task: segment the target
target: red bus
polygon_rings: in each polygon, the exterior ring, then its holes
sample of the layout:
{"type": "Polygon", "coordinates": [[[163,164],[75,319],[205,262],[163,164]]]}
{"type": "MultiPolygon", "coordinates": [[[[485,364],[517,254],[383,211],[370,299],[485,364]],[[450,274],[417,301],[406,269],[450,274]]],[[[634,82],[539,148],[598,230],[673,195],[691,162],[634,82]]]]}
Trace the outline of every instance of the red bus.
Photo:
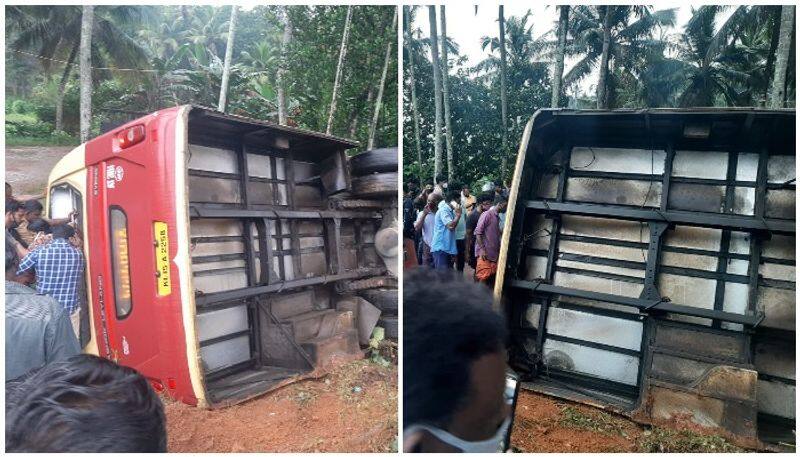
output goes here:
{"type": "Polygon", "coordinates": [[[384,223],[379,203],[355,205],[356,209],[339,210],[328,198],[352,190],[345,152],[358,143],[332,136],[226,114],[196,106],[179,106],[149,114],[78,146],[55,166],[48,180],[47,207],[49,218],[61,218],[75,211],[87,261],[81,331],[83,350],[140,370],[156,388],[185,403],[209,408],[240,402],[297,379],[317,374],[333,361],[362,356],[358,340],[357,313],[340,303],[346,299],[337,283],[384,275],[388,268],[373,244],[384,223]]]}

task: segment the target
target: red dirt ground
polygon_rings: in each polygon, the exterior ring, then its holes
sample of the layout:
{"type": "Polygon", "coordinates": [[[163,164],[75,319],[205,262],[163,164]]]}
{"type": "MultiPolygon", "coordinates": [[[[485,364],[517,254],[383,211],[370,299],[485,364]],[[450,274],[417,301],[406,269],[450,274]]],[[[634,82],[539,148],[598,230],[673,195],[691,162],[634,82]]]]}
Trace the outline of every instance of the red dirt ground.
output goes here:
{"type": "Polygon", "coordinates": [[[692,428],[681,430],[647,427],[615,414],[605,412],[593,407],[561,400],[522,389],[519,394],[511,440],[512,450],[526,453],[549,452],[588,452],[599,453],[622,452],[740,452],[745,450],[733,445],[720,437],[692,428]]]}
{"type": "Polygon", "coordinates": [[[394,364],[387,368],[362,360],[344,365],[323,378],[301,381],[245,403],[218,410],[203,410],[165,399],[168,435],[168,451],[174,452],[396,452],[397,420],[397,368],[394,364]]]}

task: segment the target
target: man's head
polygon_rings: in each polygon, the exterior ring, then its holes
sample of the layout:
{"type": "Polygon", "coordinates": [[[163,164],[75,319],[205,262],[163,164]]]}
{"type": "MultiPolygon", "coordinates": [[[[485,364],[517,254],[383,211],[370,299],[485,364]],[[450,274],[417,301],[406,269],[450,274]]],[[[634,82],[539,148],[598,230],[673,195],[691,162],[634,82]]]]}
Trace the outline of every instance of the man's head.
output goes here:
{"type": "Polygon", "coordinates": [[[5,244],[5,276],[7,280],[15,280],[17,275],[16,274],[20,260],[15,246],[12,240],[6,237],[5,244]]]}
{"type": "Polygon", "coordinates": [[[442,201],[443,197],[440,193],[433,192],[428,195],[428,202],[429,208],[431,208],[434,212],[438,207],[439,203],[442,201]]]}
{"type": "Polygon", "coordinates": [[[494,200],[494,197],[490,192],[486,192],[479,195],[477,199],[477,203],[479,211],[482,212],[486,211],[490,209],[494,200]]]}
{"type": "Polygon", "coordinates": [[[447,188],[446,193],[447,201],[450,202],[455,201],[460,203],[461,193],[461,186],[459,182],[454,182],[447,188]]]}
{"type": "Polygon", "coordinates": [[[32,199],[33,200],[28,200],[22,203],[22,207],[24,211],[24,216],[25,220],[29,221],[33,219],[37,219],[40,218],[43,210],[43,206],[39,201],[32,199]]]}
{"type": "Polygon", "coordinates": [[[444,188],[447,188],[448,186],[447,178],[443,175],[440,174],[435,177],[435,183],[440,185],[444,188]]]}
{"type": "Polygon", "coordinates": [[[145,378],[135,370],[95,356],[83,354],[49,364],[16,382],[6,383],[6,451],[11,452],[166,452],[165,416],[162,403],[145,378]]]}
{"type": "Polygon", "coordinates": [[[499,213],[505,213],[506,210],[508,205],[508,201],[506,197],[499,197],[496,204],[498,214],[499,213]]]}
{"type": "Polygon", "coordinates": [[[44,219],[39,218],[37,219],[30,219],[28,223],[28,227],[27,227],[30,232],[43,232],[46,234],[52,233],[52,229],[50,224],[44,219]]]}
{"type": "Polygon", "coordinates": [[[8,199],[13,198],[13,190],[11,185],[7,182],[5,182],[5,193],[6,199],[8,199]]]}
{"type": "Polygon", "coordinates": [[[404,356],[403,421],[406,431],[403,449],[424,452],[451,452],[457,450],[428,431],[414,427],[421,425],[441,430],[464,441],[477,442],[492,438],[508,416],[508,408],[503,398],[505,379],[505,346],[507,334],[502,317],[491,310],[492,296],[484,286],[466,281],[454,275],[419,270],[406,276],[404,280],[404,356]]]}
{"type": "Polygon", "coordinates": [[[465,197],[469,197],[470,195],[470,188],[468,184],[464,184],[462,187],[462,193],[464,196],[465,197]]]}
{"type": "Polygon", "coordinates": [[[6,229],[16,228],[22,220],[24,212],[19,202],[13,199],[8,199],[7,197],[5,208],[5,225],[6,229]]]}
{"type": "Polygon", "coordinates": [[[500,183],[498,181],[497,183],[495,183],[494,191],[498,194],[502,192],[502,187],[500,183]]]}
{"type": "Polygon", "coordinates": [[[70,226],[66,224],[60,224],[52,226],[52,234],[54,239],[66,239],[70,238],[75,235],[75,230],[70,226]]]}

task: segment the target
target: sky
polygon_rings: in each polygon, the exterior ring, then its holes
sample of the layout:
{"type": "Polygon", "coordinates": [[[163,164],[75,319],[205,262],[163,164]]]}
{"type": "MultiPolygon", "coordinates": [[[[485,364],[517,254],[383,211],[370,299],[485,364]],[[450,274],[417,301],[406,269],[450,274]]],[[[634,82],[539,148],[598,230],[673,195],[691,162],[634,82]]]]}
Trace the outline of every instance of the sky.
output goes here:
{"type": "MultiPolygon", "coordinates": [[[[474,5],[466,3],[461,5],[451,3],[446,6],[447,35],[458,44],[461,55],[467,56],[467,65],[472,66],[485,59],[489,55],[488,46],[486,51],[481,49],[481,40],[483,36],[498,36],[499,30],[497,19],[498,9],[496,5],[480,5],[476,14],[474,5]]],[[[547,5],[530,2],[509,2],[505,4],[504,14],[507,19],[512,16],[522,16],[530,9],[532,14],[527,23],[533,24],[533,37],[537,38],[554,28],[558,20],[558,8],[554,5],[547,5]]],[[[683,29],[691,16],[691,6],[699,7],[701,3],[684,3],[677,7],[676,16],[676,27],[667,29],[666,33],[674,33],[683,29]]],[[[429,36],[429,16],[427,7],[418,7],[412,29],[421,28],[423,36],[429,36]]],[[[597,79],[597,68],[590,75],[581,81],[580,88],[582,92],[594,92],[594,85],[597,79]]],[[[565,74],[569,70],[578,58],[565,60],[565,74]]],[[[655,5],[655,9],[664,9],[674,7],[664,3],[655,5]]],[[[437,25],[440,25],[439,10],[437,6],[437,25]]],[[[725,18],[724,14],[718,20],[719,25],[725,18]]]]}

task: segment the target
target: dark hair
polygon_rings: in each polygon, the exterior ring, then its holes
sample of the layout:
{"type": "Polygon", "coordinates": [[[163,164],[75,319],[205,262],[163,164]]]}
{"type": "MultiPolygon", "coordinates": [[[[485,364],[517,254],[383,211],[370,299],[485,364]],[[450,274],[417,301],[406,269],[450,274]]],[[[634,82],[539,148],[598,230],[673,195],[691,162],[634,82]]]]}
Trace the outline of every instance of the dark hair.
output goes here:
{"type": "Polygon", "coordinates": [[[5,210],[6,214],[11,213],[18,211],[20,207],[20,203],[17,200],[9,198],[10,199],[6,199],[5,206],[5,210]]]}
{"type": "Polygon", "coordinates": [[[39,212],[43,211],[43,206],[38,200],[32,199],[33,200],[28,200],[22,203],[22,208],[27,212],[39,212]]]}
{"type": "Polygon", "coordinates": [[[37,218],[32,220],[28,222],[27,229],[31,232],[43,232],[47,234],[52,232],[50,224],[45,220],[41,218],[37,218]]]}
{"type": "Polygon", "coordinates": [[[93,355],[82,354],[48,364],[42,368],[6,385],[6,452],[166,452],[166,422],[162,403],[145,378],[133,369],[93,355]]]}
{"type": "Polygon", "coordinates": [[[52,226],[52,234],[54,239],[59,239],[61,238],[66,239],[71,237],[75,234],[75,230],[67,224],[60,224],[52,226]]]}
{"type": "Polygon", "coordinates": [[[427,204],[427,200],[421,197],[417,197],[413,202],[413,205],[415,209],[420,210],[424,209],[425,205],[427,204]]]}
{"type": "Polygon", "coordinates": [[[440,174],[435,176],[435,183],[439,183],[444,182],[446,181],[446,177],[443,175],[440,174]]]}
{"type": "Polygon", "coordinates": [[[481,204],[487,202],[493,202],[495,197],[492,193],[488,192],[485,192],[480,194],[477,198],[477,204],[481,204]]]}
{"type": "Polygon", "coordinates": [[[460,183],[456,182],[448,183],[448,187],[446,191],[448,200],[460,200],[462,188],[460,183]]]}
{"type": "Polygon", "coordinates": [[[16,269],[19,263],[19,257],[15,246],[9,236],[5,241],[5,268],[6,272],[16,269]]]}
{"type": "Polygon", "coordinates": [[[470,365],[481,356],[497,352],[505,347],[507,333],[503,318],[491,309],[492,297],[488,289],[483,285],[467,281],[451,273],[443,273],[422,269],[418,269],[404,277],[404,300],[403,343],[404,347],[403,394],[403,422],[405,427],[422,422],[442,426],[447,424],[469,394],[471,386],[470,365]]]}

